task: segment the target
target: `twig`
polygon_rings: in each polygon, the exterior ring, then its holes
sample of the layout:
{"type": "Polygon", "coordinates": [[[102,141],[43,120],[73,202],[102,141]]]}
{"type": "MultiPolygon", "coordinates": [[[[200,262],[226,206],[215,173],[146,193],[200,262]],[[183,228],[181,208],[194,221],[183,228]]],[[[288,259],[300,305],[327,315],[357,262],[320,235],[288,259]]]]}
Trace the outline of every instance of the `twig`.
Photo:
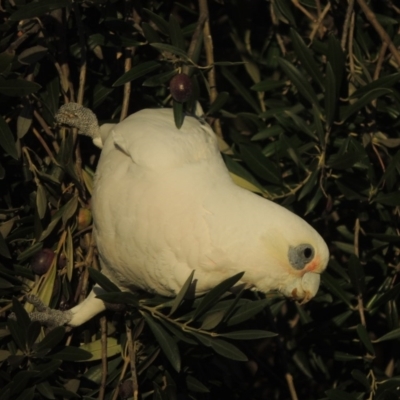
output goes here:
{"type": "Polygon", "coordinates": [[[388,47],[388,45],[387,43],[383,43],[381,48],[379,54],[376,67],[374,72],[373,79],[373,80],[377,80],[379,77],[380,71],[382,67],[384,58],[388,47]]]}
{"type": "Polygon", "coordinates": [[[314,16],[310,13],[309,13],[307,9],[306,9],[300,4],[298,0],[292,0],[293,5],[306,15],[311,21],[316,22],[316,20],[314,16]]]}
{"type": "Polygon", "coordinates": [[[58,165],[58,163],[54,157],[46,142],[44,140],[36,128],[33,128],[32,130],[34,134],[37,138],[49,156],[51,160],[54,164],[58,165]]]}
{"type": "Polygon", "coordinates": [[[102,373],[99,393],[98,398],[100,400],[104,400],[107,378],[107,321],[105,316],[102,316],[100,319],[101,338],[102,358],[102,373]]]}
{"type": "Polygon", "coordinates": [[[348,0],[349,4],[348,5],[344,22],[343,26],[343,30],[342,34],[341,43],[342,50],[344,51],[346,47],[347,36],[348,36],[350,22],[354,7],[354,0],[348,0]]]}
{"type": "MultiPolygon", "coordinates": [[[[188,52],[187,52],[189,59],[191,59],[198,44],[199,39],[203,29],[205,21],[207,20],[207,15],[202,14],[200,13],[198,21],[194,32],[192,36],[191,42],[189,46],[188,52]]],[[[188,74],[189,70],[190,67],[188,65],[184,65],[183,68],[183,73],[188,74]]]]}
{"type": "Polygon", "coordinates": [[[77,99],[77,103],[81,105],[83,104],[84,92],[86,79],[87,61],[87,53],[85,40],[83,26],[78,2],[73,2],[77,28],[78,32],[80,45],[81,49],[81,53],[79,81],[79,85],[77,99]]]}
{"type": "Polygon", "coordinates": [[[286,373],[285,376],[286,382],[287,382],[291,398],[291,400],[298,400],[298,398],[294,384],[293,380],[293,376],[289,373],[286,373]]]}
{"type": "Polygon", "coordinates": [[[353,12],[350,19],[350,23],[349,38],[348,45],[349,61],[351,77],[353,78],[355,75],[355,67],[354,63],[353,46],[354,32],[355,24],[355,15],[354,10],[353,12]]]}
{"type": "Polygon", "coordinates": [[[133,395],[133,400],[138,400],[138,394],[139,394],[137,377],[136,364],[136,341],[132,341],[132,333],[131,329],[127,324],[126,328],[127,338],[128,349],[130,358],[131,373],[132,377],[133,395]]]}
{"type": "Polygon", "coordinates": [[[318,19],[309,37],[312,42],[313,40],[315,35],[328,12],[330,10],[331,4],[332,3],[328,2],[324,9],[318,18],[318,19]]]}
{"type": "MultiPolygon", "coordinates": [[[[210,30],[209,15],[207,0],[199,0],[199,7],[200,13],[205,19],[203,30],[204,43],[206,55],[207,64],[212,66],[211,67],[207,74],[210,91],[210,104],[212,104],[216,99],[218,95],[216,84],[216,78],[214,62],[213,47],[212,35],[210,30]]],[[[214,128],[217,135],[222,138],[222,131],[219,119],[215,119],[214,128]]]]}
{"type": "Polygon", "coordinates": [[[366,17],[379,35],[382,41],[387,44],[392,55],[395,59],[397,63],[398,68],[400,68],[400,54],[396,47],[391,40],[387,33],[378,21],[375,14],[368,6],[364,0],[357,0],[357,1],[364,13],[366,17]]]}
{"type": "MultiPolygon", "coordinates": [[[[120,121],[124,120],[128,114],[129,105],[129,101],[131,92],[131,81],[124,83],[123,94],[123,98],[120,117],[120,121]]],[[[132,66],[132,60],[133,48],[130,47],[125,49],[125,53],[124,72],[126,72],[130,70],[132,66]]]]}
{"type": "MultiPolygon", "coordinates": [[[[129,103],[131,92],[131,81],[124,83],[123,98],[120,117],[120,121],[124,120],[128,114],[129,107],[129,103]]],[[[125,0],[124,2],[125,16],[125,20],[128,21],[133,18],[139,27],[140,18],[133,8],[130,0],[125,0]]],[[[127,47],[124,52],[125,54],[124,68],[124,72],[128,72],[132,67],[132,58],[135,52],[136,48],[134,47],[127,47]]]]}

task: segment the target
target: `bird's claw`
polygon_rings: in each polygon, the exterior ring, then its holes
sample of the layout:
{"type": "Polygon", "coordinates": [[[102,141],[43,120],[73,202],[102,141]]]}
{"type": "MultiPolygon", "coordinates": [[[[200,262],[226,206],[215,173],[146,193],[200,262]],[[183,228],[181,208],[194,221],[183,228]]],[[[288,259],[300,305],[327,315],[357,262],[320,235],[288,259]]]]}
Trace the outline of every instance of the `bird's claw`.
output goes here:
{"type": "MultiPolygon", "coordinates": [[[[35,306],[37,311],[28,314],[32,322],[33,321],[38,321],[42,325],[52,328],[64,325],[71,321],[72,317],[71,311],[63,311],[52,309],[44,304],[40,298],[35,295],[30,294],[25,296],[27,302],[35,306]]],[[[8,318],[15,320],[17,318],[13,312],[8,318]]]]}

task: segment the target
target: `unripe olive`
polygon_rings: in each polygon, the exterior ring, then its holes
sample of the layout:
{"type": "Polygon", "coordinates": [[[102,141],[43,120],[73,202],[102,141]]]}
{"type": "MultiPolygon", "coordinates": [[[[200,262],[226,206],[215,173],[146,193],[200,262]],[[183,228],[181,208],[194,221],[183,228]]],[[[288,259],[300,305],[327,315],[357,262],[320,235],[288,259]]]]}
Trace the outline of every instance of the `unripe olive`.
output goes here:
{"type": "Polygon", "coordinates": [[[189,99],[192,94],[193,87],[192,82],[188,75],[184,74],[185,73],[181,73],[176,75],[171,79],[170,84],[170,91],[172,96],[175,101],[180,102],[185,102],[189,99]]]}
{"type": "Polygon", "coordinates": [[[77,220],[78,224],[78,230],[81,230],[86,228],[91,224],[92,220],[92,214],[90,209],[86,208],[80,208],[78,214],[77,220]]]}
{"type": "Polygon", "coordinates": [[[43,248],[38,252],[34,255],[31,261],[31,268],[34,273],[38,275],[42,275],[46,273],[49,269],[53,261],[55,254],[53,250],[49,248],[43,248]]]}

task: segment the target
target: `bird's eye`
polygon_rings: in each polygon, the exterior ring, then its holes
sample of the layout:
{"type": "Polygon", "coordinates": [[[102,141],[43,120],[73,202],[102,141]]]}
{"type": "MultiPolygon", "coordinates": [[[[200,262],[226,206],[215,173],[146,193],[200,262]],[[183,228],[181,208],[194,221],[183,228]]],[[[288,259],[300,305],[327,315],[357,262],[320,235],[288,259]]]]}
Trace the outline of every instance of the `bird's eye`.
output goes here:
{"type": "Polygon", "coordinates": [[[288,254],[289,261],[293,268],[297,270],[301,270],[310,262],[311,262],[314,257],[315,253],[314,249],[311,245],[307,244],[301,244],[295,247],[290,247],[288,254]]]}
{"type": "Polygon", "coordinates": [[[304,247],[303,254],[306,259],[310,258],[313,254],[313,249],[310,247],[306,247],[305,249],[304,247]]]}

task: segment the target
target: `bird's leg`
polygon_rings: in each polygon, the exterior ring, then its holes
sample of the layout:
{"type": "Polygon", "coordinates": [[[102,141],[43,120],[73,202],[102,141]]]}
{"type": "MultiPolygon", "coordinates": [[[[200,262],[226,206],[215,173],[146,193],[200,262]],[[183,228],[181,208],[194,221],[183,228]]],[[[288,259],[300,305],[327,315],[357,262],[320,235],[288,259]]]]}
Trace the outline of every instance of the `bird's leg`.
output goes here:
{"type": "MultiPolygon", "coordinates": [[[[54,328],[55,327],[64,325],[75,326],[79,326],[106,309],[104,302],[96,297],[99,294],[106,293],[99,286],[95,285],[86,299],[81,303],[69,310],[63,311],[52,309],[47,306],[35,295],[27,295],[26,300],[36,307],[36,311],[29,314],[30,319],[33,321],[37,321],[43,325],[54,328]]],[[[11,314],[10,318],[15,320],[15,314],[11,314]]]]}

